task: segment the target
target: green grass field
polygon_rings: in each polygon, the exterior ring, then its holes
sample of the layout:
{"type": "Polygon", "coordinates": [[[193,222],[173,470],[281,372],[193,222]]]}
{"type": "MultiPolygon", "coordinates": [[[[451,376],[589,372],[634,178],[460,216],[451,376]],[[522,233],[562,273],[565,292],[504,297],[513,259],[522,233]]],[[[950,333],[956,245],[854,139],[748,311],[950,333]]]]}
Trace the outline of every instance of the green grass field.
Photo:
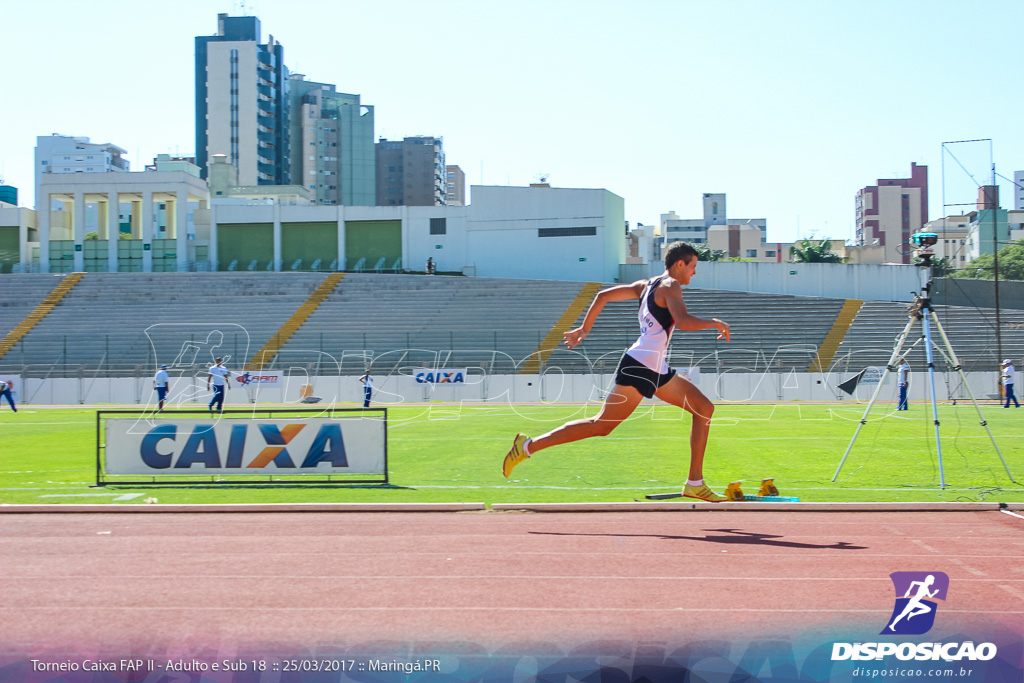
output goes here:
{"type": "MultiPolygon", "coordinates": [[[[96,488],[96,409],[55,409],[26,405],[18,413],[0,412],[0,502],[14,504],[137,504],[152,496],[162,503],[345,502],[479,502],[490,503],[624,501],[644,500],[645,494],[677,491],[685,479],[688,462],[689,417],[670,407],[643,407],[611,435],[547,450],[517,467],[510,482],[501,476],[500,462],[517,430],[537,436],[569,419],[593,415],[599,406],[560,405],[465,407],[440,405],[389,408],[389,487],[145,487],[120,485],[96,488]]],[[[891,404],[875,406],[836,482],[830,482],[864,410],[863,404],[793,404],[723,404],[717,408],[705,465],[705,477],[717,491],[733,480],[746,480],[745,493],[755,493],[762,477],[774,477],[782,495],[797,496],[803,501],[959,501],[1024,502],[1024,484],[1011,483],[971,403],[939,406],[946,490],[941,490],[930,405],[914,404],[909,412],[893,413],[891,404]]],[[[1024,482],[1024,412],[987,403],[982,409],[1007,463],[1019,482],[1024,482]]]]}

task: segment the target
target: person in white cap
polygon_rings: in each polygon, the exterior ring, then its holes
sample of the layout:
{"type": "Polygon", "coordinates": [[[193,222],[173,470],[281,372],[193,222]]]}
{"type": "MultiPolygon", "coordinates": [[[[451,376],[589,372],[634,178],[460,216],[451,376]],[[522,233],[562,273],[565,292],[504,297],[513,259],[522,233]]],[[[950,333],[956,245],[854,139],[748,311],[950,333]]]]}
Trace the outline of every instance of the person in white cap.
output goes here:
{"type": "Polygon", "coordinates": [[[167,365],[165,364],[160,366],[160,370],[154,375],[154,387],[158,395],[159,402],[158,407],[158,411],[162,411],[164,408],[164,404],[169,382],[169,377],[167,371],[167,365]]]}
{"type": "Polygon", "coordinates": [[[1002,363],[1001,377],[1004,385],[1006,401],[1004,408],[1008,408],[1012,399],[1015,405],[1019,409],[1020,405],[1014,393],[1014,377],[1015,371],[1011,359],[1005,359],[1002,363]]]}

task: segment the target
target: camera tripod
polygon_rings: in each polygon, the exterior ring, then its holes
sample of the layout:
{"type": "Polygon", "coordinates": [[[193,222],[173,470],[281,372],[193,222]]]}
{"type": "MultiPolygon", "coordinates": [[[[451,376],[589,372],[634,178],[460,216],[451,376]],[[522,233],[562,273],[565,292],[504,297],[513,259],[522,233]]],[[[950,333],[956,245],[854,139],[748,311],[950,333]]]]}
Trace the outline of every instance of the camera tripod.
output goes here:
{"type": "Polygon", "coordinates": [[[922,322],[923,335],[914,345],[923,339],[925,344],[938,463],[941,489],[946,489],[944,476],[937,404],[933,356],[933,346],[929,317],[941,336],[944,347],[939,349],[949,365],[957,371],[977,412],[981,424],[986,430],[1010,480],[1016,483],[964,375],[961,365],[932,307],[929,293],[932,282],[931,250],[926,249],[918,253],[922,258],[922,292],[916,296],[908,312],[910,317],[904,329],[897,338],[895,346],[881,378],[832,479],[835,482],[846,459],[852,449],[858,435],[879,395],[887,377],[897,366],[904,345],[916,321],[922,322]]]}

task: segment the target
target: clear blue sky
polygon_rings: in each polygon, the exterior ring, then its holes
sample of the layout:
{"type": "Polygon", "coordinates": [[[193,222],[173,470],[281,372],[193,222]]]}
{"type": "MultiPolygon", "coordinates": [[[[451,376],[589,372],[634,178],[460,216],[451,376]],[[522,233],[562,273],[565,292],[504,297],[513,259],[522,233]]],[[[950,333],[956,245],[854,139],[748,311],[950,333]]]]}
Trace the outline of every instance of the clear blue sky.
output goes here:
{"type": "MultiPolygon", "coordinates": [[[[1021,80],[1024,1],[999,0],[983,3],[934,0],[701,0],[522,0],[511,4],[479,0],[346,2],[313,0],[251,0],[245,6],[284,47],[288,68],[360,96],[375,109],[377,136],[443,135],[448,161],[464,168],[468,184],[526,185],[543,173],[558,187],[603,187],[625,198],[627,220],[652,224],[671,209],[684,218],[700,217],[703,192],[726,192],[730,218],[767,218],[770,241],[791,241],[802,236],[849,238],[853,235],[855,192],[881,177],[908,177],[911,161],[929,165],[932,219],[943,215],[943,180],[948,204],[974,201],[977,185],[951,157],[942,173],[942,141],[992,138],[997,173],[1010,177],[1024,167],[1021,80]]],[[[3,11],[0,99],[0,175],[19,188],[21,205],[33,205],[33,150],[36,136],[57,133],[117,144],[128,151],[133,170],[139,170],[158,153],[194,154],[194,36],[215,34],[217,13],[243,14],[240,2],[121,0],[12,2],[3,11]]],[[[950,148],[978,182],[989,179],[988,143],[950,148]]],[[[1004,206],[1012,206],[1009,184],[1002,180],[1004,206]]]]}

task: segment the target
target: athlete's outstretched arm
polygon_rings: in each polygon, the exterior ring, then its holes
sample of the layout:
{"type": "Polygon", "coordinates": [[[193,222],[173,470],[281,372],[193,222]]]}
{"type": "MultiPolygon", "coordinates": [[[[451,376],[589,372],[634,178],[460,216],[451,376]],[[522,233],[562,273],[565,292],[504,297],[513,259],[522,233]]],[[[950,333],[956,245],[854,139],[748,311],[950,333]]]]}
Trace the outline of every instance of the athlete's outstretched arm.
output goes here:
{"type": "Polygon", "coordinates": [[[571,349],[579,345],[589,333],[595,321],[607,302],[614,301],[622,301],[632,299],[638,299],[641,295],[647,280],[639,280],[631,284],[625,285],[617,285],[600,291],[591,303],[581,326],[563,334],[566,346],[571,349]]]}
{"type": "Polygon", "coordinates": [[[655,301],[661,305],[660,299],[663,295],[665,300],[664,305],[669,311],[678,330],[698,330],[714,328],[719,331],[718,339],[730,340],[730,329],[729,324],[717,318],[707,319],[699,318],[688,313],[682,297],[681,287],[677,281],[669,279],[667,286],[662,285],[656,294],[655,301]]]}

